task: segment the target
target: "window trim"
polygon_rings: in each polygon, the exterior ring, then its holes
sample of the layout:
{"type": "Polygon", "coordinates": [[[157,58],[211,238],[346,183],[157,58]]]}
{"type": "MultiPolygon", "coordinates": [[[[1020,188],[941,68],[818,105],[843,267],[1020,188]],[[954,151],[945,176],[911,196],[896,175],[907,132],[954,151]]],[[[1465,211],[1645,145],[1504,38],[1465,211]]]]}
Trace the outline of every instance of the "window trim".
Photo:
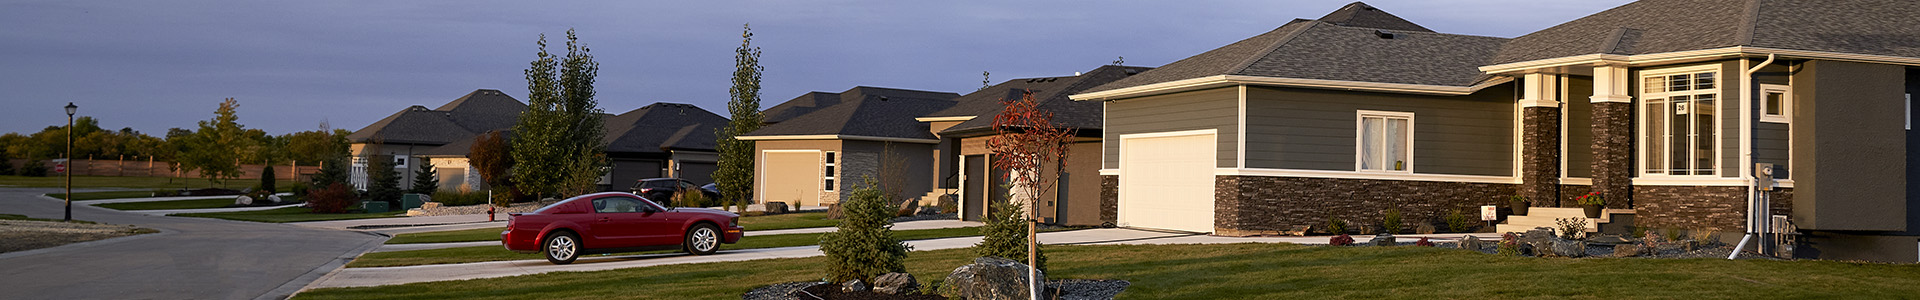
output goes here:
{"type": "Polygon", "coordinates": [[[838,174],[837,162],[842,158],[837,155],[836,151],[823,151],[822,162],[822,176],[823,192],[833,192],[837,191],[836,187],[838,174]],[[824,172],[831,169],[834,172],[824,172]]]}
{"type": "Polygon", "coordinates": [[[1410,174],[1414,172],[1414,160],[1415,120],[1415,113],[1409,112],[1362,110],[1356,110],[1355,127],[1355,150],[1354,155],[1355,161],[1354,168],[1355,172],[1379,173],[1410,174]],[[1402,143],[1406,151],[1404,156],[1405,168],[1401,170],[1382,169],[1378,170],[1364,169],[1364,155],[1366,151],[1364,143],[1365,133],[1364,120],[1369,118],[1402,119],[1407,120],[1406,136],[1402,143]]]}
{"type": "MultiPolygon", "coordinates": [[[[1638,157],[1636,159],[1637,176],[1651,179],[1670,178],[1720,178],[1723,172],[1720,168],[1724,165],[1722,143],[1721,120],[1725,118],[1720,115],[1728,100],[1724,96],[1726,85],[1730,80],[1724,76],[1727,72],[1718,64],[1707,64],[1651,70],[1644,70],[1634,77],[1636,87],[1633,92],[1636,93],[1634,108],[1636,117],[1635,146],[1638,157]],[[1672,96],[1694,96],[1712,94],[1715,102],[1714,127],[1703,131],[1699,128],[1693,128],[1695,134],[1705,133],[1713,135],[1711,148],[1713,152],[1711,159],[1712,165],[1694,170],[1710,170],[1712,174],[1673,175],[1667,172],[1657,173],[1650,173],[1648,155],[1654,150],[1649,147],[1648,124],[1652,112],[1645,111],[1645,107],[1651,99],[1669,100],[1672,96]],[[1711,93],[1706,93],[1695,87],[1683,92],[1674,92],[1668,87],[1659,92],[1649,92],[1645,82],[1650,77],[1661,77],[1680,74],[1697,74],[1699,73],[1714,73],[1714,86],[1711,93]]],[[[1672,158],[1663,156],[1663,160],[1671,162],[1672,158]]],[[[1668,149],[1665,154],[1672,153],[1668,149]]]]}
{"type": "Polygon", "coordinates": [[[1792,98],[1791,89],[1788,85],[1770,84],[1759,84],[1760,97],[1759,102],[1760,118],[1760,122],[1777,123],[1791,123],[1792,103],[1792,98]],[[1768,111],[1767,94],[1775,92],[1781,94],[1781,104],[1778,112],[1768,111]]]}

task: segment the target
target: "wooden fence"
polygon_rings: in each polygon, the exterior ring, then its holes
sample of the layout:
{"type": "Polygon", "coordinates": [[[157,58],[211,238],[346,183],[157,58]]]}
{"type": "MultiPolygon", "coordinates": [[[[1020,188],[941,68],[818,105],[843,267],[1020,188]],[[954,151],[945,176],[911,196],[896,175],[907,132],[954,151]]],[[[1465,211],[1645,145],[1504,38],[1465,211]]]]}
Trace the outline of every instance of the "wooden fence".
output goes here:
{"type": "MultiPolygon", "coordinates": [[[[182,172],[170,169],[171,162],[150,160],[112,160],[78,159],[68,167],[74,176],[112,176],[200,178],[199,172],[195,171],[182,172]]],[[[297,162],[284,165],[274,165],[276,177],[280,179],[302,181],[310,180],[312,175],[318,173],[321,167],[318,163],[303,165],[297,162]]],[[[258,179],[262,171],[268,166],[256,164],[242,164],[239,168],[242,174],[235,179],[258,179]]],[[[47,168],[49,176],[59,175],[54,169],[56,162],[52,160],[43,160],[43,164],[47,168]]],[[[9,162],[18,170],[28,162],[23,159],[14,159],[9,162]]]]}

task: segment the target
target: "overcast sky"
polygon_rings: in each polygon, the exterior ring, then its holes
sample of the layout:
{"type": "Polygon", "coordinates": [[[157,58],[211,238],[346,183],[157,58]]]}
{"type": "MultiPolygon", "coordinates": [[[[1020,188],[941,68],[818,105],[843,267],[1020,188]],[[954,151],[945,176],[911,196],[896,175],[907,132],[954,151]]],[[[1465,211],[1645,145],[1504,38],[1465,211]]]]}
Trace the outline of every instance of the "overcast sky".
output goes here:
{"type": "MultiPolygon", "coordinates": [[[[174,127],[194,128],[196,121],[209,119],[222,98],[238,99],[241,124],[276,134],[315,129],[323,122],[354,131],[413,104],[436,107],[479,88],[498,89],[525,101],[524,69],[534,57],[536,37],[544,32],[555,46],[568,28],[575,28],[601,65],[596,98],[608,113],[620,113],[655,102],[691,103],[723,115],[742,23],[753,23],[756,45],[764,50],[763,109],[810,91],[838,92],[861,85],[966,93],[978,88],[984,70],[997,82],[1012,78],[1068,75],[1107,64],[1124,55],[1126,65],[1158,66],[1268,31],[1295,18],[1317,18],[1352,1],[1344,0],[1228,1],[264,1],[4,1],[0,11],[0,132],[32,132],[65,122],[61,106],[75,101],[82,116],[95,116],[108,129],[127,127],[157,136],[174,127]]],[[[1630,2],[1623,0],[1375,0],[1367,3],[1442,33],[1513,37],[1630,2]]]]}

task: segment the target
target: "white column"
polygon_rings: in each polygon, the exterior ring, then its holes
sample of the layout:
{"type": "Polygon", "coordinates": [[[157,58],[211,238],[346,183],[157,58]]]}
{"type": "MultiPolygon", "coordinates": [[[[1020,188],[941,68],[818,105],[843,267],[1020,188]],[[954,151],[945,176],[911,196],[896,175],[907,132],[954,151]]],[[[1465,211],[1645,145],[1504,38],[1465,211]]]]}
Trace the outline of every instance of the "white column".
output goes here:
{"type": "Polygon", "coordinates": [[[1560,107],[1561,103],[1558,98],[1559,80],[1560,75],[1535,73],[1523,75],[1523,88],[1522,99],[1520,102],[1521,107],[1551,107],[1555,108],[1560,107]]]}
{"type": "Polygon", "coordinates": [[[1594,67],[1594,95],[1590,97],[1592,103],[1631,103],[1632,99],[1628,87],[1631,80],[1626,66],[1610,65],[1603,65],[1594,67]]]}

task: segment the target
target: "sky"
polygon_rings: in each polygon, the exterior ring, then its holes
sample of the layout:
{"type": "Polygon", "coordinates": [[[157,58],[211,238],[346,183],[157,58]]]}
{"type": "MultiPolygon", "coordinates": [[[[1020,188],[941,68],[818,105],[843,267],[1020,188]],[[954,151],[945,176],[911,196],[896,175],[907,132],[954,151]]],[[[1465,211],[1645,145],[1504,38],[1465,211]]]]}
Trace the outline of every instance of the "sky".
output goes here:
{"type": "MultiPolygon", "coordinates": [[[[1120,60],[1135,66],[1159,66],[1271,30],[1295,18],[1316,19],[1352,0],[1186,1],[892,1],[878,0],[754,1],[72,1],[0,0],[0,116],[0,131],[29,133],[64,123],[63,105],[72,102],[107,129],[131,128],[155,136],[209,119],[223,98],[236,98],[241,125],[277,134],[318,129],[324,122],[337,129],[357,130],[414,104],[435,108],[477,89],[499,89],[525,102],[524,71],[537,53],[536,38],[546,33],[552,52],[564,52],[564,32],[572,27],[600,64],[596,89],[601,109],[619,114],[655,102],[690,103],[724,116],[742,24],[752,23],[755,46],[763,50],[763,109],[812,91],[840,92],[859,85],[964,93],[980,88],[983,70],[995,84],[1008,79],[1070,75],[1120,60]]],[[[1439,32],[1513,38],[1630,2],[1626,0],[1373,0],[1369,4],[1439,32]]]]}

